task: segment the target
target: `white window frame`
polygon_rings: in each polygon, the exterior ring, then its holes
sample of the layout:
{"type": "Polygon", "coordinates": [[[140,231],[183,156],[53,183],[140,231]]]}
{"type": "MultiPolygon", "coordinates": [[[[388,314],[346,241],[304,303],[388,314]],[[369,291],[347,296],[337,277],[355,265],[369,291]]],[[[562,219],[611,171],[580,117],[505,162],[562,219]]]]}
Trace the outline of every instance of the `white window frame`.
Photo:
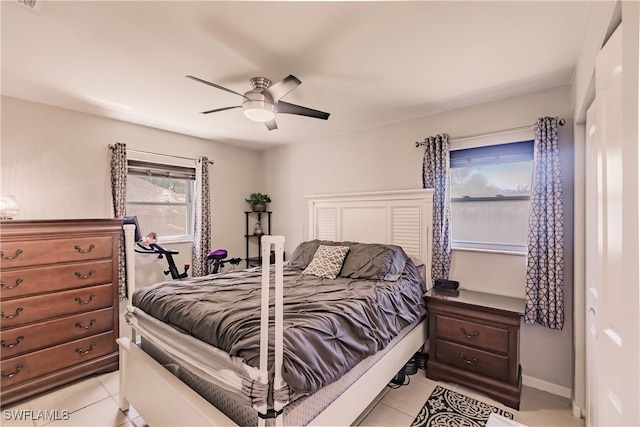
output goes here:
{"type": "MultiPolygon", "coordinates": [[[[471,148],[476,148],[504,144],[522,141],[530,141],[534,139],[534,133],[533,128],[507,131],[502,133],[490,134],[453,140],[451,143],[450,151],[454,151],[471,148]]],[[[452,251],[463,251],[493,253],[497,253],[509,255],[526,256],[527,250],[526,241],[524,245],[497,244],[490,242],[484,243],[452,241],[452,251]]],[[[530,199],[530,196],[513,196],[504,198],[486,198],[487,200],[492,199],[496,201],[514,199],[530,199]]],[[[453,220],[451,226],[454,227],[453,220]]]]}
{"type": "MultiPolygon", "coordinates": [[[[182,178],[192,181],[190,189],[190,201],[183,203],[139,202],[126,201],[127,208],[131,205],[150,205],[167,206],[174,205],[187,206],[187,228],[188,234],[182,235],[164,235],[160,234],[158,237],[158,243],[173,243],[192,242],[194,237],[194,202],[195,180],[195,164],[192,160],[182,161],[176,158],[176,162],[167,163],[165,155],[163,159],[158,156],[148,153],[135,156],[128,156],[127,161],[128,170],[127,175],[131,173],[132,169],[138,169],[138,175],[141,169],[147,168],[147,174],[156,176],[182,178]]],[[[146,230],[141,225],[143,235],[155,230],[146,230]]],[[[133,215],[134,213],[127,210],[127,215],[133,215]]]]}

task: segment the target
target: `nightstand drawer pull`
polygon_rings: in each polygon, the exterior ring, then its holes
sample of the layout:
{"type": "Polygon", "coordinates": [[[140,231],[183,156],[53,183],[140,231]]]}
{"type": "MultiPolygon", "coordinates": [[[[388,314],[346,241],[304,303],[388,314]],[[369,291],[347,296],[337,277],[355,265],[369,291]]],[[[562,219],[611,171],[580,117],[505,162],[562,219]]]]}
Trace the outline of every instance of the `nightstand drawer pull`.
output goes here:
{"type": "Polygon", "coordinates": [[[479,335],[479,331],[475,331],[471,334],[469,334],[467,333],[465,328],[461,327],[460,330],[460,331],[466,338],[470,339],[474,339],[478,337],[479,335]]]}
{"type": "Polygon", "coordinates": [[[2,339],[1,344],[2,348],[12,348],[17,346],[24,338],[24,336],[19,336],[18,338],[17,336],[16,342],[12,344],[5,344],[7,343],[3,340],[2,339]]]}
{"type": "Polygon", "coordinates": [[[74,350],[82,356],[86,355],[94,349],[95,345],[93,344],[91,344],[88,350],[84,350],[81,348],[76,348],[78,349],[74,350]]]}
{"type": "Polygon", "coordinates": [[[78,278],[83,279],[87,279],[91,277],[95,272],[94,268],[93,270],[92,268],[88,273],[87,275],[83,275],[83,274],[79,272],[75,272],[75,274],[78,278]]]}
{"type": "Polygon", "coordinates": [[[15,314],[11,315],[5,315],[4,312],[0,312],[0,317],[3,319],[11,319],[16,317],[23,311],[23,307],[17,307],[15,314]]]}
{"type": "Polygon", "coordinates": [[[84,300],[84,301],[79,297],[75,297],[75,299],[73,299],[81,305],[85,305],[92,301],[95,297],[95,294],[91,294],[88,300],[84,300]]]}
{"type": "Polygon", "coordinates": [[[82,323],[80,322],[78,322],[74,325],[80,329],[84,329],[86,330],[92,327],[93,325],[96,321],[96,319],[91,319],[91,320],[88,325],[82,325],[82,323]]]}
{"type": "Polygon", "coordinates": [[[11,260],[16,258],[23,253],[23,250],[21,249],[17,249],[14,256],[6,256],[5,257],[4,252],[0,251],[0,258],[4,260],[11,260]]]}
{"type": "Polygon", "coordinates": [[[464,353],[460,353],[460,358],[467,364],[471,365],[475,364],[479,361],[478,357],[474,357],[471,360],[467,359],[464,353]]]}
{"type": "Polygon", "coordinates": [[[74,249],[75,249],[79,252],[85,254],[83,253],[88,253],[92,251],[95,247],[95,245],[91,244],[87,250],[83,250],[79,245],[76,245],[74,249]]]}
{"type": "Polygon", "coordinates": [[[3,371],[0,372],[1,377],[4,378],[11,378],[18,374],[24,367],[23,364],[19,364],[14,372],[7,374],[3,371]]]}
{"type": "Polygon", "coordinates": [[[7,286],[4,281],[0,281],[0,287],[4,290],[8,290],[13,289],[19,286],[23,281],[23,279],[21,278],[17,278],[14,285],[7,286]]]}

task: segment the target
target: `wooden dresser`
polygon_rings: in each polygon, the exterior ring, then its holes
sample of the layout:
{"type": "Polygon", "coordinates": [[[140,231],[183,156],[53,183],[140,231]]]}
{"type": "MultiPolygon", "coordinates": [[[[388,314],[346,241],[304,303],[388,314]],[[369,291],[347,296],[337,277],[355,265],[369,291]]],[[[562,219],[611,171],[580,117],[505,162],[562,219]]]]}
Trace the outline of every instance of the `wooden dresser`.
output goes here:
{"type": "Polygon", "coordinates": [[[0,248],[1,366],[0,401],[2,406],[92,374],[118,370],[118,348],[116,342],[119,334],[118,285],[118,248],[122,221],[110,219],[58,220],[0,221],[0,248]]]}
{"type": "Polygon", "coordinates": [[[524,313],[525,301],[521,299],[463,290],[453,291],[440,291],[433,289],[425,295],[429,319],[429,358],[427,364],[426,376],[431,379],[454,382],[476,389],[504,404],[515,409],[519,409],[521,392],[521,370],[519,362],[519,331],[521,318],[524,313]]]}

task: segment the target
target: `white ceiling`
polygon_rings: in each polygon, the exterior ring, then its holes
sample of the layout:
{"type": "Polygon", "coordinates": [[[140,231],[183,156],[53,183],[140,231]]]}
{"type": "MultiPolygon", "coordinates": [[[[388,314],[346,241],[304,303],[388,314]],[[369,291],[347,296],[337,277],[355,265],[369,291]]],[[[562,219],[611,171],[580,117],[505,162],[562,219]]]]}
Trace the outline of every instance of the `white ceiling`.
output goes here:
{"type": "Polygon", "coordinates": [[[30,10],[15,0],[1,1],[2,69],[2,94],[224,142],[256,147],[310,141],[471,104],[570,83],[584,37],[589,1],[495,1],[332,2],[94,1],[46,1],[38,4],[39,11],[30,10]],[[251,89],[249,79],[257,75],[276,81],[291,73],[303,82],[282,100],[332,113],[327,121],[285,114],[277,115],[279,129],[269,132],[262,124],[248,121],[239,108],[202,116],[199,111],[240,104],[243,98],[185,78],[188,73],[241,93],[251,89]]]}

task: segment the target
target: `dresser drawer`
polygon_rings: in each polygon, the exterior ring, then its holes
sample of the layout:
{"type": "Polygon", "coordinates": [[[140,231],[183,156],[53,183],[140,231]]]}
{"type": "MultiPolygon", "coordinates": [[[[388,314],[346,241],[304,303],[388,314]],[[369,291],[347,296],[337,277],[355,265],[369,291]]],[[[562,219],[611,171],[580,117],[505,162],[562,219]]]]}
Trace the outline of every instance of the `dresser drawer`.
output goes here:
{"type": "Polygon", "coordinates": [[[2,359],[4,359],[28,352],[108,331],[114,329],[114,308],[107,308],[94,311],[43,322],[26,326],[13,328],[2,331],[2,337],[0,353],[2,359]]]}
{"type": "Polygon", "coordinates": [[[436,343],[436,360],[473,372],[486,377],[493,378],[499,381],[507,382],[509,378],[509,361],[508,357],[438,339],[436,343]]]}
{"type": "Polygon", "coordinates": [[[437,337],[488,350],[507,354],[509,350],[509,330],[491,326],[446,316],[440,314],[436,314],[436,333],[437,337]]]}
{"type": "Polygon", "coordinates": [[[114,352],[116,348],[113,331],[93,336],[24,355],[10,358],[0,362],[1,370],[1,387],[4,389],[43,375],[49,374],[68,367],[114,352]]]}
{"type": "Polygon", "coordinates": [[[113,266],[112,260],[102,260],[56,266],[38,267],[1,271],[0,276],[1,298],[5,300],[11,298],[82,287],[112,282],[113,266]]]}
{"type": "Polygon", "coordinates": [[[4,241],[0,243],[0,256],[3,270],[10,268],[37,265],[112,258],[113,244],[112,236],[104,236],[92,237],[61,238],[57,239],[13,241],[4,241]]]}
{"type": "Polygon", "coordinates": [[[22,298],[0,302],[1,314],[1,326],[3,330],[12,326],[19,326],[38,321],[109,307],[113,305],[113,284],[108,284],[49,294],[22,298]]]}

